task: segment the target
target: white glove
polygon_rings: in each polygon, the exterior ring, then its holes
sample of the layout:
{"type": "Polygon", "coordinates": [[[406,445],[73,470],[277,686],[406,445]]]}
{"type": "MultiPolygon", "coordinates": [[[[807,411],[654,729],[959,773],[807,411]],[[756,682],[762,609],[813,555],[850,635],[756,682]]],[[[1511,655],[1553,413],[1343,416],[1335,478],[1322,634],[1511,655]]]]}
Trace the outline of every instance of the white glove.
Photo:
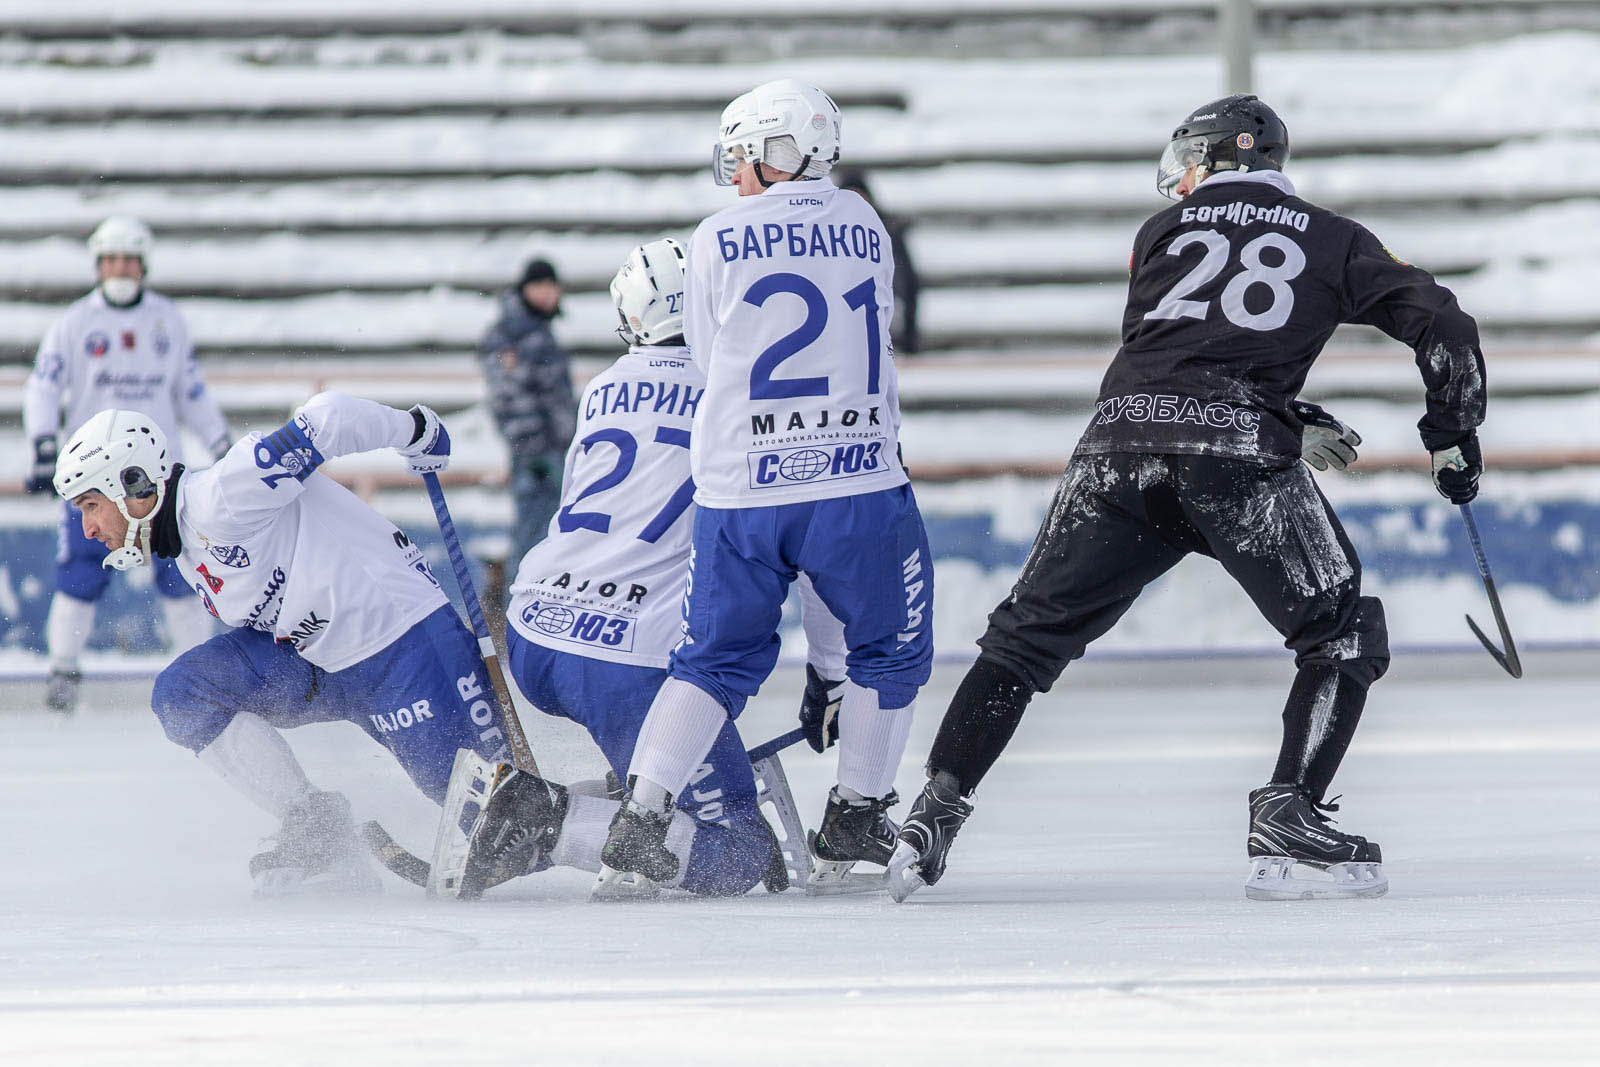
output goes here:
{"type": "Polygon", "coordinates": [[[424,405],[417,405],[408,410],[413,419],[415,431],[412,441],[398,450],[407,458],[408,470],[419,476],[448,468],[451,448],[449,435],[436,413],[424,405]]]}
{"type": "Polygon", "coordinates": [[[1333,469],[1343,471],[1357,458],[1356,447],[1362,442],[1359,434],[1316,404],[1294,400],[1290,405],[1291,411],[1303,422],[1302,459],[1318,470],[1333,469]]]}

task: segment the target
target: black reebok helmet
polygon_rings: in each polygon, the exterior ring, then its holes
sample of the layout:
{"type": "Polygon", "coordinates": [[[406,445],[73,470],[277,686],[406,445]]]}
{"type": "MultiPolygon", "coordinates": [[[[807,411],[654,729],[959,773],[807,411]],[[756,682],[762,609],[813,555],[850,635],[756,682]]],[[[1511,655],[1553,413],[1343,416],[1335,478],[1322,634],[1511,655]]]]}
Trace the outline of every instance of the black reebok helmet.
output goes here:
{"type": "Polygon", "coordinates": [[[1252,94],[1236,94],[1207,104],[1195,110],[1175,129],[1158,167],[1158,188],[1164,196],[1175,199],[1174,190],[1189,167],[1197,165],[1213,173],[1224,171],[1281,170],[1291,157],[1287,128],[1273,110],[1252,94]]]}

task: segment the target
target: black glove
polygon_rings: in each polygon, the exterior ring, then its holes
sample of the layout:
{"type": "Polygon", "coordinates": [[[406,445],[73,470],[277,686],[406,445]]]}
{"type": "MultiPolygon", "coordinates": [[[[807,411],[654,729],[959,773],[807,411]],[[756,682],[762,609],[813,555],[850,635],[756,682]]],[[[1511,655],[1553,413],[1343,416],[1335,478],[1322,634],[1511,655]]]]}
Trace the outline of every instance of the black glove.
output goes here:
{"type": "Polygon", "coordinates": [[[51,491],[53,487],[53,478],[56,466],[58,445],[54,435],[44,435],[33,439],[34,458],[30,473],[24,483],[26,493],[33,494],[51,491]]]}
{"type": "Polygon", "coordinates": [[[821,753],[838,740],[838,715],[844,692],[845,681],[831,681],[824,678],[808,663],[806,667],[806,684],[799,712],[799,720],[807,742],[814,751],[821,753]]]}
{"type": "Polygon", "coordinates": [[[1483,462],[1476,431],[1472,430],[1453,444],[1432,451],[1432,476],[1438,491],[1456,505],[1470,503],[1478,493],[1478,482],[1483,470],[1483,462]]]}
{"type": "Polygon", "coordinates": [[[1297,400],[1290,403],[1290,410],[1303,424],[1302,459],[1318,470],[1345,470],[1357,457],[1356,447],[1361,443],[1360,435],[1316,404],[1297,400]]]}

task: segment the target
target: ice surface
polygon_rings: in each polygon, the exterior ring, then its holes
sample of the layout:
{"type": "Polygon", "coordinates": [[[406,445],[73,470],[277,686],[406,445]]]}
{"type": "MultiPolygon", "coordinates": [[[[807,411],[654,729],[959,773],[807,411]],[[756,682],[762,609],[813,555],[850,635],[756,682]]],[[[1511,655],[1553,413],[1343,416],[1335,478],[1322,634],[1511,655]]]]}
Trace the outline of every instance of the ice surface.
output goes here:
{"type": "MultiPolygon", "coordinates": [[[[880,899],[786,896],[601,906],[584,902],[588,876],[558,871],[509,884],[473,906],[445,906],[391,879],[380,900],[267,904],[250,899],[244,864],[270,823],[162,737],[137,685],[88,685],[86,711],[64,724],[35,711],[38,685],[0,687],[7,743],[0,751],[0,843],[0,1026],[6,1063],[253,1063],[930,1062],[1233,1063],[1261,1057],[1310,1064],[1590,1062],[1600,1030],[1600,842],[1593,771],[1600,753],[1593,659],[1533,657],[1521,683],[1479,656],[1404,659],[1376,689],[1340,780],[1343,826],[1381,841],[1394,889],[1379,902],[1255,904],[1243,899],[1245,793],[1270,770],[1290,665],[1079,665],[1035,705],[983,790],[944,880],[900,907],[880,899]]],[[[356,729],[337,723],[290,734],[316,782],[344,790],[414,847],[428,840],[432,808],[356,729]]],[[[591,773],[598,760],[572,726],[538,718],[532,732],[553,777],[591,773]]],[[[960,670],[942,668],[927,691],[897,784],[908,794],[960,670]]],[[[799,675],[782,671],[742,720],[750,742],[789,728],[799,675]]],[[[815,823],[834,762],[798,749],[786,763],[807,821],[815,823]]]]}

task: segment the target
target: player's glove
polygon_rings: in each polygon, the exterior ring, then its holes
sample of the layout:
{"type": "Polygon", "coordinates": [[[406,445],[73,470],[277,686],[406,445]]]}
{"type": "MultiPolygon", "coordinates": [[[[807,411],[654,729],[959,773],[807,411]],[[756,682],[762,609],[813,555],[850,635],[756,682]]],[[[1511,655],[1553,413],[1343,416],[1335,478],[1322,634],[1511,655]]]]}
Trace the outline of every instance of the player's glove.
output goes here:
{"type": "Polygon", "coordinates": [[[799,719],[806,741],[814,751],[821,753],[838,740],[838,715],[844,694],[845,682],[825,679],[809,662],[806,666],[806,682],[799,713],[799,719]]]}
{"type": "Polygon", "coordinates": [[[1453,444],[1432,451],[1432,476],[1438,491],[1456,505],[1465,504],[1474,499],[1478,491],[1478,482],[1483,470],[1483,461],[1476,433],[1474,429],[1453,444]]]}
{"type": "Polygon", "coordinates": [[[1303,423],[1302,459],[1318,470],[1333,469],[1343,471],[1357,458],[1356,447],[1362,442],[1359,434],[1316,404],[1297,400],[1290,403],[1291,412],[1303,423]]]}
{"type": "Polygon", "coordinates": [[[24,483],[25,491],[30,494],[52,491],[57,457],[58,444],[54,435],[41,435],[33,440],[33,462],[28,476],[24,483]]]}
{"type": "Polygon", "coordinates": [[[414,421],[414,433],[411,442],[398,450],[406,457],[409,470],[418,476],[443,470],[448,467],[451,447],[449,435],[436,413],[425,405],[417,405],[408,410],[414,421]]]}

